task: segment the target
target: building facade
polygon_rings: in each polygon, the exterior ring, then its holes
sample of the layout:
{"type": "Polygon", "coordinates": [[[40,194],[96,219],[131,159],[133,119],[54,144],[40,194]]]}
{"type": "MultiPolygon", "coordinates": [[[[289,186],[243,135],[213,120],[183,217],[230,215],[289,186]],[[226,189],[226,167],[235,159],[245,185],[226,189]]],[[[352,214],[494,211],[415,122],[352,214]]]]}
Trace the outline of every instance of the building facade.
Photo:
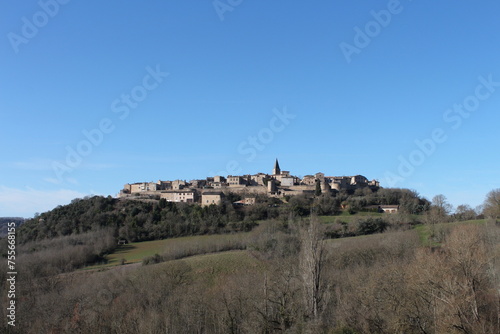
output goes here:
{"type": "Polygon", "coordinates": [[[247,196],[255,196],[255,194],[266,194],[272,196],[282,196],[304,194],[314,194],[318,182],[321,187],[322,194],[327,194],[336,191],[346,190],[350,191],[367,187],[374,189],[379,187],[379,182],[375,180],[370,181],[362,175],[348,176],[327,176],[323,173],[319,172],[312,175],[307,175],[302,178],[291,175],[289,171],[282,171],[276,158],[271,174],[261,173],[250,175],[236,175],[207,177],[207,179],[186,181],[182,180],[149,182],[141,182],[124,185],[118,196],[122,197],[148,195],[158,196],[172,202],[198,203],[204,206],[221,203],[225,195],[232,192],[247,196]]]}

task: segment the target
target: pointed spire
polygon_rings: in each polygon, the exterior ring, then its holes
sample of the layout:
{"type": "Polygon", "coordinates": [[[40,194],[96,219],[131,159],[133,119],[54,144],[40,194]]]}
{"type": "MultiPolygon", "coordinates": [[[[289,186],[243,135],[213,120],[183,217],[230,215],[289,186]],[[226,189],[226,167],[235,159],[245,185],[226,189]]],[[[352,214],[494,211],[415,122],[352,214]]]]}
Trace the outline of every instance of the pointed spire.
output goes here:
{"type": "Polygon", "coordinates": [[[280,175],[281,173],[281,171],[277,157],[275,163],[273,170],[273,175],[280,175]]]}

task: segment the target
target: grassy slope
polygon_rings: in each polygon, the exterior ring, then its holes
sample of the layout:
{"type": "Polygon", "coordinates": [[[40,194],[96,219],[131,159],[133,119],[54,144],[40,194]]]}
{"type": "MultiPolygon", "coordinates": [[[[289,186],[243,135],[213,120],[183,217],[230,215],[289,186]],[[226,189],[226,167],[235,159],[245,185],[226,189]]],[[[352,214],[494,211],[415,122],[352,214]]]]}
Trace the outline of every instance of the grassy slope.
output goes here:
{"type": "MultiPolygon", "coordinates": [[[[164,253],[167,248],[183,247],[187,242],[188,244],[209,242],[218,239],[237,239],[249,234],[247,233],[236,233],[238,234],[224,235],[218,235],[196,236],[185,237],[168,239],[133,243],[125,245],[119,246],[115,252],[106,256],[108,263],[106,264],[88,267],[85,269],[92,269],[120,265],[123,258],[127,264],[140,262],[146,257],[164,253]]],[[[368,217],[366,216],[382,217],[387,214],[380,213],[362,212],[352,215],[351,215],[346,212],[340,215],[332,216],[320,216],[319,218],[322,223],[333,223],[338,218],[349,223],[354,217],[368,217]]],[[[260,221],[259,224],[263,224],[267,221],[260,221]]]]}
{"type": "Polygon", "coordinates": [[[195,236],[158,240],[132,243],[125,245],[118,246],[115,252],[106,256],[108,263],[89,267],[85,269],[92,269],[121,265],[122,258],[128,264],[140,262],[146,257],[164,253],[168,248],[185,247],[185,245],[202,244],[216,240],[226,241],[231,240],[237,240],[246,236],[249,233],[236,233],[238,234],[222,235],[217,235],[195,236]]]}
{"type": "Polygon", "coordinates": [[[456,226],[466,224],[484,224],[486,221],[486,219],[481,219],[477,220],[460,221],[448,223],[440,223],[433,226],[425,225],[419,225],[415,227],[415,229],[419,235],[422,245],[427,246],[439,246],[439,244],[431,240],[431,236],[433,228],[435,232],[444,229],[450,229],[456,226]]]}
{"type": "MultiPolygon", "coordinates": [[[[228,275],[249,271],[252,271],[256,268],[264,268],[264,263],[252,256],[250,252],[246,251],[228,251],[215,254],[209,254],[194,256],[180,260],[170,261],[174,263],[177,261],[183,261],[191,267],[196,277],[202,277],[208,283],[213,283],[218,277],[228,275]]],[[[164,265],[162,262],[158,266],[164,265]]]]}
{"type": "MultiPolygon", "coordinates": [[[[337,220],[343,221],[349,223],[354,219],[359,218],[373,217],[378,218],[383,218],[392,215],[388,213],[366,212],[360,212],[353,214],[349,214],[346,210],[339,215],[325,216],[319,216],[320,221],[323,223],[333,223],[337,220]]],[[[416,215],[409,215],[409,217],[417,221],[422,216],[416,215]]]]}
{"type": "MultiPolygon", "coordinates": [[[[239,233],[228,235],[218,235],[196,236],[133,243],[126,245],[119,246],[115,252],[107,256],[108,264],[92,266],[85,269],[93,269],[120,265],[123,258],[127,264],[140,262],[146,257],[164,253],[169,248],[183,247],[195,245],[222,239],[227,240],[235,240],[247,237],[250,233],[239,233]]],[[[380,213],[361,212],[354,215],[344,214],[336,216],[320,216],[319,218],[322,223],[333,223],[337,219],[349,222],[356,217],[364,217],[368,216],[381,217],[388,214],[380,213]]],[[[429,246],[436,245],[430,241],[431,231],[431,227],[424,225],[418,225],[415,229],[419,235],[422,245],[429,246]]],[[[484,223],[486,220],[473,220],[471,221],[438,224],[433,228],[438,229],[446,229],[461,224],[480,223],[484,223]]],[[[225,259],[230,259],[232,255],[221,255],[232,252],[223,252],[219,254],[206,255],[214,256],[214,259],[228,257],[225,259]]],[[[207,258],[203,256],[193,256],[192,259],[212,259],[211,257],[207,258]]],[[[245,253],[243,251],[238,253],[245,253]]]]}
{"type": "Polygon", "coordinates": [[[138,278],[140,281],[146,271],[148,277],[158,277],[154,275],[173,275],[180,270],[188,269],[186,278],[190,281],[204,284],[208,287],[213,285],[217,282],[224,282],[224,277],[249,273],[253,275],[262,271],[266,268],[266,262],[260,260],[253,256],[251,252],[235,250],[211,254],[200,255],[144,266],[138,263],[130,265],[120,266],[96,266],[91,270],[81,270],[62,275],[69,277],[75,275],[74,277],[101,277],[102,281],[119,278],[120,280],[138,278]]]}
{"type": "Polygon", "coordinates": [[[343,212],[343,213],[339,215],[325,216],[320,216],[318,217],[322,223],[333,223],[338,220],[343,221],[349,223],[355,218],[368,217],[368,216],[373,217],[383,217],[385,213],[364,212],[360,212],[352,215],[346,212],[343,212]]]}

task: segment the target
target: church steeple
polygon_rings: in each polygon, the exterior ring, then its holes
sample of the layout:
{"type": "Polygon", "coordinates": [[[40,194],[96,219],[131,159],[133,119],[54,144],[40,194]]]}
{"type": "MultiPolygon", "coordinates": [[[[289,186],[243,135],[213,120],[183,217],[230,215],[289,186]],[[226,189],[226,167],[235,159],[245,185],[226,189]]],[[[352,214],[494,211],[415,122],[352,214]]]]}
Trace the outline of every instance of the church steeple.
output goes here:
{"type": "Polygon", "coordinates": [[[276,159],[275,164],[273,170],[273,175],[279,175],[281,174],[281,170],[278,162],[278,159],[276,159]]]}

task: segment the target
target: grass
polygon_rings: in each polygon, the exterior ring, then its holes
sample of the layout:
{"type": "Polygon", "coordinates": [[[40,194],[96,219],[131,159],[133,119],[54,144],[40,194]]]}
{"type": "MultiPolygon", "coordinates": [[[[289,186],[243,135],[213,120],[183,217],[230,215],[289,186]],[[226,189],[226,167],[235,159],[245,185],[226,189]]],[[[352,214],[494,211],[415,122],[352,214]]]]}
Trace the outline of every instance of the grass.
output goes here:
{"type": "Polygon", "coordinates": [[[127,244],[118,246],[114,252],[105,256],[107,263],[94,265],[83,268],[85,269],[96,269],[120,265],[123,259],[126,264],[129,264],[141,262],[144,257],[151,256],[157,253],[161,253],[169,239],[163,239],[165,240],[160,240],[141,242],[127,244]]]}
{"type": "Polygon", "coordinates": [[[338,219],[340,220],[348,223],[352,221],[353,219],[361,217],[382,217],[388,213],[366,212],[359,212],[351,215],[346,211],[345,211],[338,215],[320,216],[318,216],[320,222],[325,223],[333,223],[338,219]]]}
{"type": "Polygon", "coordinates": [[[205,288],[209,288],[217,284],[225,285],[227,277],[236,276],[246,277],[250,280],[254,280],[269,264],[253,256],[251,252],[244,250],[236,250],[218,253],[198,255],[181,259],[168,261],[150,265],[133,268],[126,266],[113,267],[115,270],[131,268],[130,274],[141,282],[145,276],[153,280],[165,278],[175,280],[179,279],[187,283],[199,286],[199,284],[205,288]]]}
{"type": "MultiPolygon", "coordinates": [[[[323,216],[319,216],[320,221],[323,223],[334,223],[338,219],[347,223],[350,223],[354,219],[358,218],[371,217],[379,218],[389,217],[394,214],[389,213],[367,212],[358,212],[354,214],[350,214],[346,211],[343,211],[341,214],[337,215],[323,216]]],[[[411,214],[413,215],[409,215],[410,218],[417,221],[423,216],[415,214],[411,214]]]]}
{"type": "Polygon", "coordinates": [[[124,259],[126,263],[131,263],[140,262],[145,257],[154,255],[156,253],[161,253],[169,239],[165,239],[163,240],[159,240],[142,242],[132,243],[125,245],[121,245],[116,249],[114,253],[107,255],[106,258],[108,261],[107,265],[110,266],[121,264],[122,259],[124,259]]]}
{"type": "MultiPolygon", "coordinates": [[[[252,232],[221,235],[192,236],[159,240],[132,243],[118,246],[114,252],[106,256],[107,263],[87,267],[84,269],[97,269],[121,265],[122,261],[126,264],[139,263],[145,258],[159,254],[170,253],[176,249],[190,249],[209,244],[219,243],[223,244],[232,241],[236,241],[247,238],[252,232]]],[[[380,217],[385,213],[362,212],[352,215],[346,212],[338,216],[319,216],[320,221],[324,223],[333,223],[338,218],[343,220],[349,222],[355,217],[365,217],[369,216],[380,217]]],[[[263,225],[270,221],[259,221],[259,225],[263,225]]]]}
{"type": "Polygon", "coordinates": [[[342,213],[338,216],[344,217],[361,216],[383,216],[384,214],[384,213],[369,211],[357,212],[353,214],[351,214],[347,211],[345,210],[341,212],[342,213]]]}
{"type": "Polygon", "coordinates": [[[114,252],[106,256],[107,263],[87,267],[84,269],[95,269],[120,265],[123,259],[125,264],[129,264],[141,262],[144,258],[158,254],[162,254],[170,250],[178,248],[185,248],[188,244],[191,248],[195,245],[205,245],[209,243],[221,243],[240,240],[248,236],[248,232],[234,234],[218,235],[192,236],[151,241],[137,242],[118,246],[114,252]]]}
{"type": "Polygon", "coordinates": [[[195,256],[180,260],[183,261],[191,267],[196,276],[205,278],[203,279],[209,283],[214,281],[217,277],[250,271],[254,271],[255,268],[262,268],[264,267],[263,263],[258,260],[247,251],[239,250],[241,251],[231,251],[214,254],[207,254],[195,256]]]}
{"type": "Polygon", "coordinates": [[[485,224],[487,219],[479,219],[477,220],[473,220],[461,221],[446,223],[438,223],[433,226],[427,225],[419,225],[415,227],[420,239],[421,245],[426,246],[435,247],[440,245],[440,243],[432,240],[433,228],[435,233],[444,231],[445,232],[449,231],[451,228],[462,225],[467,224],[485,224]]]}
{"type": "MultiPolygon", "coordinates": [[[[96,269],[110,267],[120,265],[123,261],[127,264],[137,263],[141,262],[144,258],[152,256],[156,254],[164,254],[177,249],[192,249],[198,247],[202,248],[208,244],[214,245],[227,243],[232,241],[245,240],[250,236],[252,232],[241,233],[222,235],[216,235],[194,236],[133,243],[125,245],[120,245],[113,253],[106,256],[107,262],[108,263],[86,267],[85,269],[96,269]]],[[[356,217],[383,217],[390,214],[384,213],[362,212],[352,215],[345,212],[343,214],[334,216],[320,216],[318,217],[322,223],[333,223],[337,218],[349,223],[356,217]]],[[[432,240],[432,231],[430,226],[426,225],[419,225],[414,228],[419,236],[421,244],[425,246],[439,246],[439,243],[432,240]]],[[[235,251],[218,253],[217,255],[226,254],[232,254],[218,257],[213,254],[209,254],[200,256],[193,256],[188,259],[198,261],[201,259],[216,261],[214,259],[231,261],[235,257],[242,256],[235,251]],[[215,256],[213,259],[211,255],[215,256]]],[[[483,223],[487,220],[476,220],[437,224],[433,227],[434,233],[448,230],[454,226],[464,224],[483,223]]]]}
{"type": "Polygon", "coordinates": [[[431,230],[429,226],[427,225],[422,225],[424,224],[414,227],[417,232],[419,236],[420,242],[423,246],[438,246],[439,244],[432,241],[431,238],[431,230]]]}

